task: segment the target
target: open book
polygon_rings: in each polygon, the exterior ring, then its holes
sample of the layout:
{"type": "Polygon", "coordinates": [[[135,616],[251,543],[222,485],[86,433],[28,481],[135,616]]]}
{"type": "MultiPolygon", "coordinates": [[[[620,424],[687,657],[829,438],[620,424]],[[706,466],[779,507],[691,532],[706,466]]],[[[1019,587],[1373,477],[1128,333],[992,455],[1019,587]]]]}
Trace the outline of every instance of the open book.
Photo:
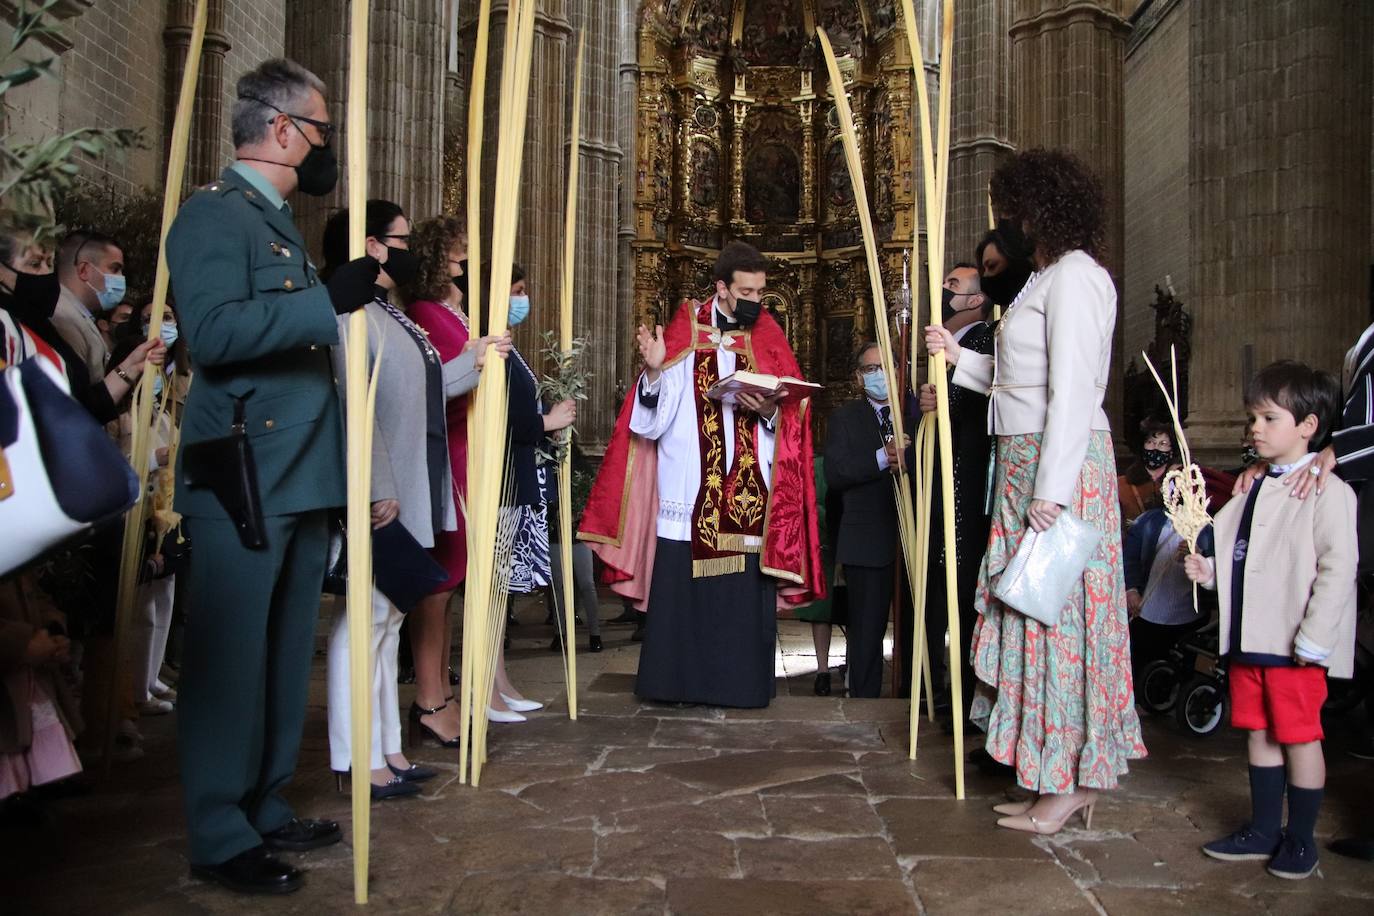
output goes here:
{"type": "Polygon", "coordinates": [[[747,393],[768,397],[781,393],[780,403],[796,403],[822,390],[823,386],[799,379],[745,371],[737,371],[724,377],[707,392],[707,396],[727,403],[735,403],[738,394],[747,393]]]}

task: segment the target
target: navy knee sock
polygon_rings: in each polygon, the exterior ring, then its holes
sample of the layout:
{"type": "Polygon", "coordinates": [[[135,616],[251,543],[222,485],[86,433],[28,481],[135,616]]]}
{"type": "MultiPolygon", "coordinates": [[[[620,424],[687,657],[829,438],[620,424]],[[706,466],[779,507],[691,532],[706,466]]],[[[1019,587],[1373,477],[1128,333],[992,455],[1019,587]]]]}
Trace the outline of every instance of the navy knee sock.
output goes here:
{"type": "Polygon", "coordinates": [[[1252,806],[1251,828],[1257,833],[1267,837],[1278,837],[1282,828],[1283,801],[1286,782],[1286,769],[1284,765],[1265,767],[1250,765],[1249,772],[1252,806]]]}
{"type": "Polygon", "coordinates": [[[1324,788],[1301,788],[1290,784],[1287,788],[1288,798],[1288,816],[1287,833],[1311,846],[1315,846],[1314,830],[1324,792],[1324,788]]]}

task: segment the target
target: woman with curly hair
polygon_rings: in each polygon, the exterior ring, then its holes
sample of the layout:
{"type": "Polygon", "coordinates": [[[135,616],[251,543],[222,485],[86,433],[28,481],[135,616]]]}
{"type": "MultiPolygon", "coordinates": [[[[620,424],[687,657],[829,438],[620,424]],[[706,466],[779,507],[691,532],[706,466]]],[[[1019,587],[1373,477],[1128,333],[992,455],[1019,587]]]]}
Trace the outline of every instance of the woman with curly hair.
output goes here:
{"type": "Polygon", "coordinates": [[[1128,529],[1135,520],[1146,511],[1162,506],[1162,478],[1178,461],[1174,440],[1174,432],[1171,424],[1154,418],[1147,418],[1140,425],[1139,435],[1130,444],[1136,453],[1136,459],[1117,480],[1121,506],[1123,530],[1128,529]]]}
{"type": "Polygon", "coordinates": [[[1098,263],[1103,231],[1103,193],[1097,178],[1072,154],[1038,149],[1018,154],[997,170],[991,182],[992,201],[1010,256],[1030,255],[1036,269],[1001,321],[991,357],[961,349],[948,330],[936,325],[925,329],[928,350],[947,354],[955,384],[990,395],[990,416],[997,442],[991,529],[978,589],[972,663],[980,685],[971,716],[987,731],[986,749],[993,759],[1015,768],[1018,784],[1035,794],[1032,801],[997,806],[1001,827],[1043,834],[1056,833],[1077,810],[1089,821],[1098,790],[1114,789],[1131,760],[1146,756],[1132,694],[1116,473],[1110,428],[1101,404],[1107,384],[1116,311],[1116,294],[1110,274],[1098,263]],[[991,593],[1027,530],[1046,531],[1066,509],[1098,529],[1102,540],[1051,628],[999,602],[991,593]]]}
{"type": "MultiPolygon", "coordinates": [[[[459,508],[457,530],[437,532],[432,557],[449,572],[449,578],[409,614],[408,627],[416,675],[416,699],[409,711],[409,742],[413,745],[422,733],[444,746],[458,746],[460,709],[452,699],[449,677],[452,627],[449,603],[453,592],[465,577],[467,557],[464,501],[467,494],[467,415],[471,395],[465,395],[446,401],[447,441],[455,503],[459,508]]],[[[407,314],[424,332],[442,360],[448,360],[473,347],[496,342],[503,357],[510,351],[510,338],[471,339],[464,304],[466,285],[466,234],[464,224],[456,218],[443,216],[421,221],[412,228],[409,245],[417,260],[415,276],[403,291],[408,302],[407,314]]]]}

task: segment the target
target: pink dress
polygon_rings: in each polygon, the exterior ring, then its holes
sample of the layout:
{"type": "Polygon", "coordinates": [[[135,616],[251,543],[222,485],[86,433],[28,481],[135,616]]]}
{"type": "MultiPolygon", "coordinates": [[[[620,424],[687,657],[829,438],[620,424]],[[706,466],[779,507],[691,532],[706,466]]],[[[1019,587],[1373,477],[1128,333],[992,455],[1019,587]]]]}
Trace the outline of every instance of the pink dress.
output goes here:
{"type": "MultiPolygon", "coordinates": [[[[467,491],[467,418],[470,396],[466,395],[448,401],[446,413],[447,435],[458,520],[457,530],[436,532],[436,545],[431,551],[433,558],[449,572],[449,578],[434,593],[452,590],[463,581],[466,571],[466,519],[464,507],[467,491]]],[[[446,362],[460,355],[470,336],[466,320],[444,303],[426,300],[412,303],[407,311],[409,317],[428,335],[431,345],[436,348],[442,361],[446,362]]]]}

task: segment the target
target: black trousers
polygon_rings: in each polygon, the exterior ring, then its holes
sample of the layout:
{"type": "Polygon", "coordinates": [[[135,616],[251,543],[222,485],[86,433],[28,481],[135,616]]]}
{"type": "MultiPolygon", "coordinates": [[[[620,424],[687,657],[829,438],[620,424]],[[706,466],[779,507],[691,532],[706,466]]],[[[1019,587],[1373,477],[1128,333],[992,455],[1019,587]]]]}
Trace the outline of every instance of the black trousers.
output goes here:
{"type": "Polygon", "coordinates": [[[887,628],[894,587],[894,564],[871,567],[844,564],[844,573],[848,591],[848,624],[846,634],[849,692],[850,697],[875,698],[881,695],[883,672],[883,641],[887,628]]]}
{"type": "MultiPolygon", "coordinates": [[[[950,676],[949,655],[945,645],[948,628],[946,573],[943,562],[936,562],[933,556],[929,569],[926,602],[926,641],[930,662],[931,680],[937,699],[950,696],[950,676]]],[[[973,697],[974,676],[971,658],[972,634],[977,617],[975,599],[982,554],[977,557],[958,564],[956,571],[957,602],[960,634],[957,652],[962,673],[961,688],[965,720],[970,710],[973,697]]]]}

